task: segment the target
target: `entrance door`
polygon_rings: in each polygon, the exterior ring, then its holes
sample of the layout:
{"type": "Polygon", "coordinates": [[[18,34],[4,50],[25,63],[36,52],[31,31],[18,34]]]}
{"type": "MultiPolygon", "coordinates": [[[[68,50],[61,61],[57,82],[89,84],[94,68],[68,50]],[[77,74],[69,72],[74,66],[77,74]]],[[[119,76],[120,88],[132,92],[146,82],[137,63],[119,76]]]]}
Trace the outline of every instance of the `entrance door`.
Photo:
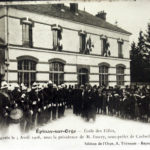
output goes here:
{"type": "Polygon", "coordinates": [[[89,82],[88,73],[88,69],[84,68],[80,68],[82,69],[79,69],[78,75],[79,85],[84,85],[89,82]]]}

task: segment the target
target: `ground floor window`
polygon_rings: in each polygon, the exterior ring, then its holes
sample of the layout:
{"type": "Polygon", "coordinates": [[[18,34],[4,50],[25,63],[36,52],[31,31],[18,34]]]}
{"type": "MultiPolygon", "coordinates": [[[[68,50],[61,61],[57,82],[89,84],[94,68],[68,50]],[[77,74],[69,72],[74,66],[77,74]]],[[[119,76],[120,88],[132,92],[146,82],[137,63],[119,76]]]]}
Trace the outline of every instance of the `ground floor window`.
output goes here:
{"type": "Polygon", "coordinates": [[[32,60],[28,60],[27,59],[23,60],[19,60],[18,63],[18,82],[19,84],[23,83],[28,87],[30,87],[33,83],[34,82],[36,81],[36,62],[32,60]]]}
{"type": "Polygon", "coordinates": [[[50,64],[50,76],[49,77],[51,81],[57,85],[63,84],[64,82],[64,64],[63,64],[59,62],[53,62],[51,63],[50,64]]]}
{"type": "Polygon", "coordinates": [[[81,68],[80,70],[79,68],[78,75],[78,79],[79,85],[84,85],[88,83],[89,81],[89,72],[87,68],[81,68]]]}
{"type": "Polygon", "coordinates": [[[108,66],[103,65],[99,67],[99,85],[102,86],[104,85],[107,86],[109,81],[108,80],[108,66]]]}
{"type": "Polygon", "coordinates": [[[117,75],[117,85],[124,85],[124,67],[120,66],[116,68],[117,70],[116,69],[117,75]]]}

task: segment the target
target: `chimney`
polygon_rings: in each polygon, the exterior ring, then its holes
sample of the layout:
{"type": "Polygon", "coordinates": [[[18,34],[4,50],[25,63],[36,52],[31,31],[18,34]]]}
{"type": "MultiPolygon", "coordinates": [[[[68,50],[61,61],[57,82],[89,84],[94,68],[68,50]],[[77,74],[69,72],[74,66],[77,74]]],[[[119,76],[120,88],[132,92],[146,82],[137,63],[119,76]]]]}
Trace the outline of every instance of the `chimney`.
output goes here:
{"type": "Polygon", "coordinates": [[[70,3],[70,11],[76,14],[78,14],[78,4],[76,3],[70,3]]]}
{"type": "Polygon", "coordinates": [[[102,11],[100,11],[100,13],[99,11],[97,15],[96,13],[96,17],[98,17],[104,20],[105,22],[106,20],[106,12],[102,11]]]}

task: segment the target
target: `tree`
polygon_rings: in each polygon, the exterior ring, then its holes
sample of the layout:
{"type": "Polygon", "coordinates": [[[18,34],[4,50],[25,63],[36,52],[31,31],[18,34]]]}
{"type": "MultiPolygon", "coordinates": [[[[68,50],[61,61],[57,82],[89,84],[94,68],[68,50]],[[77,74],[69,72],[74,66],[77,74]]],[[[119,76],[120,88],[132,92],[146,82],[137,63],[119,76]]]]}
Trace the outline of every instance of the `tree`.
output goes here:
{"type": "Polygon", "coordinates": [[[143,33],[143,31],[140,31],[139,34],[138,42],[138,46],[139,50],[141,50],[143,46],[144,44],[145,46],[145,41],[143,33]]]}
{"type": "Polygon", "coordinates": [[[148,23],[146,32],[145,37],[146,37],[146,41],[150,43],[150,23],[148,23]]]}
{"type": "Polygon", "coordinates": [[[134,82],[150,82],[150,50],[149,52],[150,46],[150,23],[148,26],[148,29],[145,35],[144,36],[143,31],[140,31],[139,34],[137,46],[136,45],[134,41],[131,45],[131,51],[130,55],[131,61],[131,81],[134,82]]]}
{"type": "Polygon", "coordinates": [[[141,56],[140,51],[138,47],[138,45],[137,47],[134,41],[131,45],[131,51],[130,55],[131,61],[131,81],[134,82],[142,82],[142,77],[141,79],[142,75],[142,71],[143,73],[142,69],[143,71],[142,64],[142,54],[141,56]]]}

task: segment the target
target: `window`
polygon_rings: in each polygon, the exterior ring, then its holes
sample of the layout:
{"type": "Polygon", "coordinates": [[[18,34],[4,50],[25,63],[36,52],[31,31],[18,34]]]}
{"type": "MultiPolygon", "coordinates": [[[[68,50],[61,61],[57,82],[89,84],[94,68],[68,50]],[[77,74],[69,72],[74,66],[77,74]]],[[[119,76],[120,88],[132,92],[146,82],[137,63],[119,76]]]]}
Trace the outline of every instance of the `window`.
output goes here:
{"type": "Polygon", "coordinates": [[[50,77],[49,77],[51,81],[57,85],[59,85],[63,83],[64,83],[64,64],[63,64],[59,62],[54,62],[50,63],[50,77]]]}
{"type": "Polygon", "coordinates": [[[83,53],[85,52],[86,48],[86,35],[84,34],[80,34],[80,52],[83,53]]]}
{"type": "Polygon", "coordinates": [[[124,67],[120,66],[118,67],[117,68],[117,85],[124,85],[124,67]]]}
{"type": "Polygon", "coordinates": [[[79,47],[80,53],[85,54],[86,54],[86,39],[87,33],[84,31],[80,30],[78,33],[79,35],[80,49],[79,47]]]}
{"type": "Polygon", "coordinates": [[[118,39],[118,56],[119,58],[123,58],[123,40],[122,39],[118,39]]]}
{"type": "Polygon", "coordinates": [[[24,23],[22,25],[22,36],[23,40],[22,38],[23,42],[23,45],[27,47],[32,47],[32,24],[28,24],[24,23]]]}
{"type": "Polygon", "coordinates": [[[33,83],[34,82],[36,81],[36,62],[32,60],[25,59],[23,60],[19,60],[18,63],[18,82],[19,84],[23,83],[28,87],[30,87],[33,83]]]}
{"type": "Polygon", "coordinates": [[[107,87],[108,83],[108,66],[104,65],[103,65],[99,67],[99,81],[101,86],[104,85],[106,85],[107,87]]]}
{"type": "Polygon", "coordinates": [[[111,53],[109,49],[110,45],[110,44],[107,37],[101,37],[101,44],[102,46],[101,51],[101,55],[107,57],[111,55],[111,53]]]}
{"type": "Polygon", "coordinates": [[[22,26],[22,36],[23,46],[28,47],[32,47],[33,46],[32,35],[32,28],[34,27],[34,23],[33,20],[27,17],[23,18],[20,20],[20,22],[22,26]]]}
{"type": "Polygon", "coordinates": [[[5,73],[5,66],[4,61],[5,63],[5,57],[4,53],[5,51],[4,52],[1,48],[0,50],[0,75],[4,75],[5,73]]]}
{"type": "Polygon", "coordinates": [[[118,42],[118,56],[119,58],[123,58],[122,47],[123,44],[120,42],[118,42]]]}
{"type": "Polygon", "coordinates": [[[101,41],[102,45],[102,50],[101,53],[103,57],[106,51],[106,47],[107,39],[101,39],[102,43],[101,41]]]}
{"type": "Polygon", "coordinates": [[[80,68],[78,72],[78,81],[79,85],[84,85],[88,83],[89,81],[89,70],[86,68],[80,68]]]}
{"type": "Polygon", "coordinates": [[[0,62],[0,76],[4,75],[5,73],[5,71],[4,64],[1,64],[0,62]]]}
{"type": "Polygon", "coordinates": [[[52,26],[53,38],[53,49],[57,51],[61,51],[63,49],[62,40],[62,28],[58,25],[54,25],[52,26]]]}

